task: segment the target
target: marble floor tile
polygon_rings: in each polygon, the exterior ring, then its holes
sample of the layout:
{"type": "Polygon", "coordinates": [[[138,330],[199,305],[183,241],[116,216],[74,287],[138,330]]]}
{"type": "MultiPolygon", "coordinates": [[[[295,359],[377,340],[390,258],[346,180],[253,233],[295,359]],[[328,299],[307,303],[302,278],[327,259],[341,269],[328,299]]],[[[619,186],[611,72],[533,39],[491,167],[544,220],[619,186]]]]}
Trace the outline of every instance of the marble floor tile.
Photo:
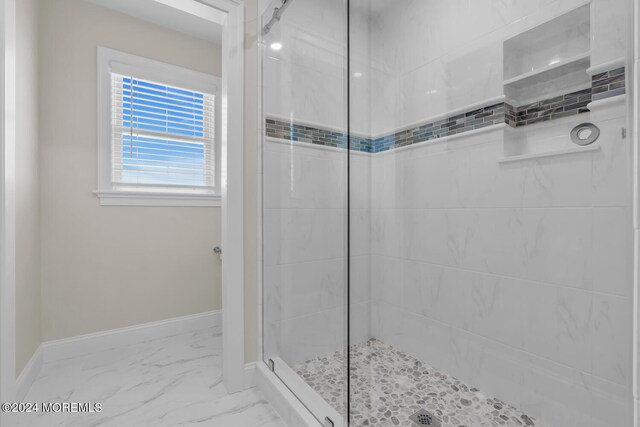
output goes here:
{"type": "Polygon", "coordinates": [[[90,427],[97,426],[140,427],[147,426],[166,427],[170,426],[245,427],[287,427],[257,388],[229,396],[222,381],[221,333],[219,328],[210,328],[192,333],[187,333],[113,349],[99,353],[70,358],[45,365],[26,397],[24,402],[66,402],[101,403],[103,408],[101,413],[44,413],[15,415],[12,425],[16,427],[90,427]]]}

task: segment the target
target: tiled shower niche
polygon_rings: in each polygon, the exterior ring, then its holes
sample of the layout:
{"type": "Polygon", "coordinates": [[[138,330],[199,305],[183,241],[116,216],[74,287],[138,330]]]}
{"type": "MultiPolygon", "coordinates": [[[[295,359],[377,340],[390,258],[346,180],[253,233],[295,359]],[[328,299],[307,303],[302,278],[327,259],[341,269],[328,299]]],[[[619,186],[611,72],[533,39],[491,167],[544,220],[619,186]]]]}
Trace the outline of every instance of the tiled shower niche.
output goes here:
{"type": "MultiPolygon", "coordinates": [[[[592,102],[595,80],[589,73],[591,66],[591,4],[587,4],[529,29],[505,41],[503,45],[504,93],[506,97],[506,121],[512,129],[505,130],[504,141],[504,157],[502,161],[515,160],[581,151],[579,147],[573,146],[568,131],[560,135],[546,133],[543,122],[558,120],[558,126],[574,127],[573,116],[590,112],[588,106],[592,102]],[[529,125],[538,125],[537,135],[525,134],[517,130],[529,125]]],[[[597,145],[582,149],[595,150],[597,145]]]]}
{"type": "Polygon", "coordinates": [[[585,5],[550,21],[537,26],[504,42],[504,89],[508,102],[515,107],[589,88],[592,83],[587,71],[591,64],[590,41],[590,5],[585,5]]]}

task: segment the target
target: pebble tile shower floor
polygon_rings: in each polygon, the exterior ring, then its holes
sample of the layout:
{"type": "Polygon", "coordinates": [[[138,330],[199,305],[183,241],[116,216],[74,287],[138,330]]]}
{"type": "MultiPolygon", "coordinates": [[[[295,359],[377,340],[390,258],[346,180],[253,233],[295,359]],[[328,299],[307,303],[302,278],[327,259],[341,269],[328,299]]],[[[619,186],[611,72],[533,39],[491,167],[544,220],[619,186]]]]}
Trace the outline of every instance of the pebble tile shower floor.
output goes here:
{"type": "MultiPolygon", "coordinates": [[[[352,425],[377,427],[398,426],[415,427],[409,417],[421,409],[425,409],[440,418],[443,427],[526,426],[542,426],[537,421],[513,407],[493,398],[486,397],[478,390],[468,386],[456,379],[378,340],[372,339],[351,347],[351,385],[352,389],[351,404],[352,425]]],[[[340,413],[344,413],[343,391],[344,353],[337,352],[329,355],[310,360],[294,367],[295,371],[315,390],[340,413]]]]}

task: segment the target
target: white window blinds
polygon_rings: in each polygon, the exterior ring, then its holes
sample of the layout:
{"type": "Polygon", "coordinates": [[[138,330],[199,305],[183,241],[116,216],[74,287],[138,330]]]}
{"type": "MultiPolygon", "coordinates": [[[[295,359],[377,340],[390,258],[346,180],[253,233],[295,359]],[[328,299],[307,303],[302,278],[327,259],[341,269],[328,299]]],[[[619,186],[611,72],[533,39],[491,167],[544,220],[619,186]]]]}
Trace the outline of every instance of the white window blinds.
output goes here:
{"type": "Polygon", "coordinates": [[[215,122],[215,99],[213,95],[183,89],[119,74],[111,73],[111,109],[112,121],[111,152],[112,182],[116,185],[171,187],[181,187],[214,188],[215,122]]]}

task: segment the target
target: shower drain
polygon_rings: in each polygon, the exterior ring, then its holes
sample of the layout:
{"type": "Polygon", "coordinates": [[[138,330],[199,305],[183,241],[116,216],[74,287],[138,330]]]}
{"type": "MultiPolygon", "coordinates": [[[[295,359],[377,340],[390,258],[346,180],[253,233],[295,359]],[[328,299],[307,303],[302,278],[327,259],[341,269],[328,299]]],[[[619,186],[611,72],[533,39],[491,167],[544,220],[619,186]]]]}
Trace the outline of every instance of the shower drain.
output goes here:
{"type": "Polygon", "coordinates": [[[425,410],[420,410],[410,417],[409,419],[415,423],[416,425],[420,426],[441,427],[441,421],[437,417],[425,410]]]}

